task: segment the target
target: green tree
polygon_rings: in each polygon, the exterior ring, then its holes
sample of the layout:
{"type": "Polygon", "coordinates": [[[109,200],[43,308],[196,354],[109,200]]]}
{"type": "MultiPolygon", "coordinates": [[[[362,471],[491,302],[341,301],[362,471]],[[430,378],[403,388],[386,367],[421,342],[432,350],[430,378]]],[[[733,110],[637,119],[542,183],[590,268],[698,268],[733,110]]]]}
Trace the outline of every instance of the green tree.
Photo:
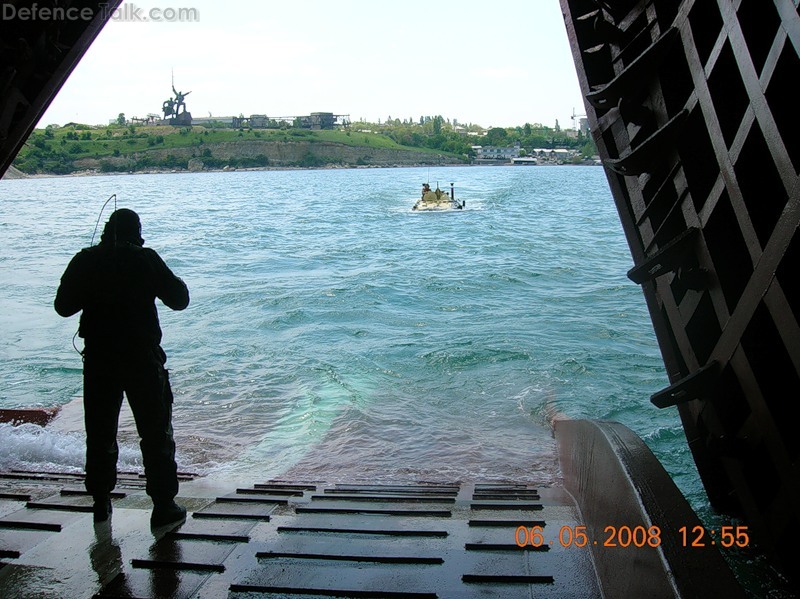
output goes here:
{"type": "Polygon", "coordinates": [[[487,133],[486,138],[485,136],[486,144],[484,145],[494,146],[498,146],[504,144],[508,136],[508,132],[503,128],[491,128],[487,133]]]}
{"type": "Polygon", "coordinates": [[[581,152],[583,156],[588,157],[593,156],[597,154],[597,150],[596,146],[593,141],[594,140],[589,139],[581,148],[581,152]]]}

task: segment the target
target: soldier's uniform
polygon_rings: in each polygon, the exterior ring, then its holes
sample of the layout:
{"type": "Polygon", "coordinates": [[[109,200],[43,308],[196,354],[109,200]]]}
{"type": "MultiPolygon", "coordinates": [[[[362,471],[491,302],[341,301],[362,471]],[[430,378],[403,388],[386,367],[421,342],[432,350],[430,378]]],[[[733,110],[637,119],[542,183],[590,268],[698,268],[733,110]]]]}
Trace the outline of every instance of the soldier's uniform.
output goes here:
{"type": "Polygon", "coordinates": [[[172,393],[165,364],[166,356],[160,345],[161,333],[155,301],[156,297],[173,310],[183,310],[190,303],[186,284],[175,275],[153,249],[143,247],[138,214],[129,209],[119,209],[111,215],[98,245],[84,249],[74,256],[61,278],[54,305],[57,312],[66,317],[81,311],[79,334],[84,340],[84,406],[87,444],[86,461],[86,489],[95,499],[95,520],[106,520],[111,510],[109,496],[116,484],[116,467],[118,455],[117,426],[124,391],[132,410],[141,444],[146,480],[146,490],[155,504],[151,523],[158,525],[174,521],[185,515],[185,511],[174,502],[178,487],[172,424],[172,393]]]}

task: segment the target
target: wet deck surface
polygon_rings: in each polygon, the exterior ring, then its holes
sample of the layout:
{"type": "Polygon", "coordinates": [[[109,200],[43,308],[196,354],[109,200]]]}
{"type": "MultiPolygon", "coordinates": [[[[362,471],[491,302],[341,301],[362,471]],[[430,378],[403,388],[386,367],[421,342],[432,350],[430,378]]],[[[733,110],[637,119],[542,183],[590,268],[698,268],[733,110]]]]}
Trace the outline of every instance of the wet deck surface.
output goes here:
{"type": "Polygon", "coordinates": [[[4,473],[0,477],[0,597],[172,597],[176,598],[261,597],[600,597],[600,592],[588,547],[562,547],[557,536],[561,527],[581,524],[572,497],[562,489],[509,484],[405,484],[391,485],[264,482],[226,488],[186,476],[177,499],[189,512],[186,522],[172,529],[150,529],[151,504],[143,489],[143,480],[135,475],[122,476],[109,523],[93,524],[90,498],[83,493],[81,476],[4,473]],[[520,549],[514,540],[517,526],[544,525],[547,546],[520,549]]]}

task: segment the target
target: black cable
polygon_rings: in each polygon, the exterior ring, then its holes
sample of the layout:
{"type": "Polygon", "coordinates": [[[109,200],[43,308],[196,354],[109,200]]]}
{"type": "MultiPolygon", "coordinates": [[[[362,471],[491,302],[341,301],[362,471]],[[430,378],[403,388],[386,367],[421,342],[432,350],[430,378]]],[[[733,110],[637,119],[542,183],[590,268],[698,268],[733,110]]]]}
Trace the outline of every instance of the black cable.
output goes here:
{"type": "MultiPolygon", "coordinates": [[[[101,208],[93,233],[90,243],[90,247],[93,245],[97,230],[104,211],[109,202],[114,198],[114,212],[117,208],[116,199],[116,194],[112,194],[105,202],[101,208]]],[[[83,357],[83,352],[76,346],[75,340],[79,333],[79,328],[73,336],[72,341],[73,348],[83,357]]]]}
{"type": "Polygon", "coordinates": [[[90,244],[90,246],[93,245],[93,242],[104,210],[108,203],[114,198],[114,210],[116,211],[117,207],[116,202],[116,194],[112,194],[106,201],[103,205],[99,214],[94,230],[90,244]]]}

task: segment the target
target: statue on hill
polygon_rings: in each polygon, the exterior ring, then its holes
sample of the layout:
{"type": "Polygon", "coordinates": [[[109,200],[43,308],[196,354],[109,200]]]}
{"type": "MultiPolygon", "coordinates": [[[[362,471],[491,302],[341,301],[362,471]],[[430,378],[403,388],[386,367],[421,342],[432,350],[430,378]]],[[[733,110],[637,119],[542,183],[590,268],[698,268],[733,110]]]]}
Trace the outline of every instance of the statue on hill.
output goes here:
{"type": "Polygon", "coordinates": [[[170,97],[169,99],[163,102],[162,109],[164,113],[165,118],[173,115],[174,113],[175,100],[170,97]]]}
{"type": "Polygon", "coordinates": [[[191,126],[192,122],[191,113],[187,111],[186,107],[185,98],[190,92],[184,93],[176,90],[173,82],[172,88],[175,98],[171,97],[164,101],[162,105],[162,110],[164,114],[164,118],[169,124],[177,126],[191,126]]]}
{"type": "Polygon", "coordinates": [[[186,105],[184,99],[191,91],[185,93],[185,94],[176,90],[173,83],[172,89],[175,95],[175,113],[177,117],[181,112],[181,107],[183,107],[183,111],[186,112],[186,105]]]}

